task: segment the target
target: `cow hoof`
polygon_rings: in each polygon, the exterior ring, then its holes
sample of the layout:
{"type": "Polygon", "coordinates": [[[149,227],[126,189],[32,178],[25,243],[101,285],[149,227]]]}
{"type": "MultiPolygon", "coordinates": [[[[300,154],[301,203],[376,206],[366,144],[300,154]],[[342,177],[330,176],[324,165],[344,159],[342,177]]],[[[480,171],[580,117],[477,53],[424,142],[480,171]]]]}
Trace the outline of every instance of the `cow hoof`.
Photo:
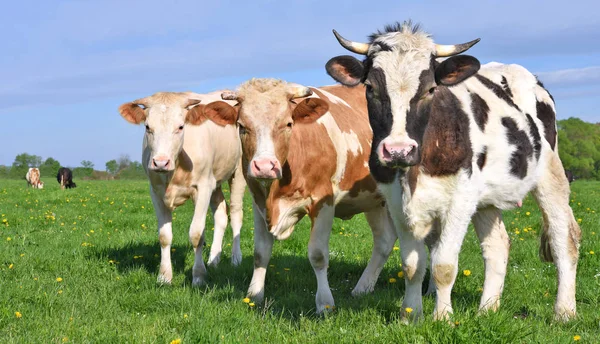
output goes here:
{"type": "Polygon", "coordinates": [[[246,297],[252,300],[256,303],[262,303],[264,299],[264,289],[261,290],[257,292],[255,292],[249,289],[247,293],[246,297]]]}
{"type": "Polygon", "coordinates": [[[159,275],[157,279],[157,282],[162,285],[170,285],[171,283],[171,278],[163,275],[159,275]]]}
{"type": "Polygon", "coordinates": [[[220,260],[220,255],[216,255],[218,256],[210,257],[209,256],[208,262],[209,263],[207,263],[209,267],[215,267],[219,264],[220,260]]]}
{"type": "Polygon", "coordinates": [[[351,295],[354,297],[358,297],[362,296],[366,294],[372,293],[374,289],[374,286],[360,286],[358,285],[352,290],[351,295]]]}
{"type": "Polygon", "coordinates": [[[563,309],[563,310],[555,312],[554,320],[557,322],[567,322],[574,319],[576,316],[576,311],[573,309],[563,309]]]}
{"type": "Polygon", "coordinates": [[[205,283],[204,279],[200,277],[193,277],[192,282],[192,287],[199,287],[204,285],[205,283]]]}
{"type": "Polygon", "coordinates": [[[231,264],[236,267],[240,265],[242,261],[242,255],[240,254],[233,254],[231,258],[231,264]]]}

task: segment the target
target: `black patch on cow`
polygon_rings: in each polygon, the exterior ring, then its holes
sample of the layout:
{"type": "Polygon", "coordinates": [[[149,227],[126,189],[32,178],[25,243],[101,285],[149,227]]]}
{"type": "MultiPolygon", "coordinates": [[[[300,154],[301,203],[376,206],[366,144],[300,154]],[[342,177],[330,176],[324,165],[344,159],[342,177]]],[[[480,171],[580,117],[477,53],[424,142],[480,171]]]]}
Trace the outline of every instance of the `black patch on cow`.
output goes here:
{"type": "Polygon", "coordinates": [[[471,109],[474,116],[475,121],[483,133],[486,124],[488,120],[489,107],[482,97],[475,93],[471,93],[471,109]]]}
{"type": "Polygon", "coordinates": [[[468,116],[462,109],[461,103],[448,87],[438,86],[434,94],[431,106],[428,123],[423,137],[421,162],[424,172],[433,176],[451,175],[457,173],[461,168],[466,170],[470,176],[472,172],[472,162],[473,154],[469,132],[470,122],[468,116]]]}
{"type": "Polygon", "coordinates": [[[477,164],[480,170],[482,170],[485,165],[487,158],[487,147],[484,147],[482,152],[479,153],[477,157],[477,164]]]}
{"type": "Polygon", "coordinates": [[[501,86],[496,84],[487,78],[479,74],[476,74],[475,77],[485,86],[492,91],[493,91],[496,96],[504,101],[511,106],[520,111],[520,108],[514,103],[512,99],[506,91],[501,86]]]}
{"type": "Polygon", "coordinates": [[[387,86],[384,72],[379,68],[372,68],[368,75],[370,85],[367,85],[366,95],[368,107],[369,120],[373,133],[373,137],[369,162],[370,171],[376,181],[382,183],[393,183],[397,170],[381,165],[377,155],[377,148],[383,139],[390,135],[393,122],[390,99],[387,90],[387,86]]]}
{"type": "Polygon", "coordinates": [[[537,160],[539,160],[541,149],[541,137],[538,129],[536,124],[533,119],[529,114],[526,114],[528,120],[529,126],[529,131],[530,135],[533,139],[533,148],[535,153],[536,159],[537,160]]]}
{"type": "Polygon", "coordinates": [[[504,90],[511,99],[513,96],[512,92],[508,84],[506,77],[502,76],[501,84],[504,90]]]}
{"type": "Polygon", "coordinates": [[[536,106],[537,118],[540,119],[544,126],[544,135],[547,141],[550,145],[553,151],[555,149],[556,143],[556,133],[557,135],[556,126],[556,115],[554,111],[550,105],[544,102],[537,101],[536,106]]]}
{"type": "Polygon", "coordinates": [[[422,71],[419,77],[419,86],[414,96],[409,102],[409,110],[406,116],[406,131],[409,137],[416,141],[420,147],[421,145],[425,129],[427,125],[431,108],[431,99],[423,98],[426,93],[435,86],[434,79],[434,58],[432,55],[430,66],[430,68],[422,71]]]}
{"type": "Polygon", "coordinates": [[[552,99],[553,103],[555,103],[555,101],[553,97],[550,92],[546,89],[544,85],[537,77],[538,76],[534,76],[536,77],[537,85],[544,89],[548,94],[551,99],[552,99]]]}
{"type": "Polygon", "coordinates": [[[502,117],[501,122],[507,131],[507,136],[509,144],[515,146],[515,150],[512,154],[510,161],[510,172],[521,179],[524,179],[527,174],[528,163],[528,159],[533,153],[533,148],[527,134],[523,131],[519,129],[515,120],[509,117],[502,117]]]}

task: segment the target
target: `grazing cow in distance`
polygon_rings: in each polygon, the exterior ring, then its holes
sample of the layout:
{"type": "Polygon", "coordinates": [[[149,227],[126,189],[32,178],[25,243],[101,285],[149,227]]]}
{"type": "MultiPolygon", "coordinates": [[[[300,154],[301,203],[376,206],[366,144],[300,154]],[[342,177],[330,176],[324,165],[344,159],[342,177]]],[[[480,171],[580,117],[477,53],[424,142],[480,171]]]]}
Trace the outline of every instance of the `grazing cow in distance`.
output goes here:
{"type": "Polygon", "coordinates": [[[72,173],[71,169],[63,167],[60,167],[58,171],[57,176],[57,180],[63,190],[66,188],[70,189],[71,188],[75,188],[77,184],[72,181],[72,173]]]}
{"type": "Polygon", "coordinates": [[[570,170],[565,170],[565,174],[567,179],[569,183],[572,183],[575,179],[575,177],[572,171],[570,170]]]}
{"type": "Polygon", "coordinates": [[[43,189],[44,184],[40,179],[40,172],[38,168],[29,168],[25,178],[26,178],[29,187],[30,186],[36,189],[43,189]]]}
{"type": "Polygon", "coordinates": [[[172,277],[171,255],[172,232],[172,211],[190,198],[195,204],[194,216],[189,231],[189,238],[195,252],[195,260],[192,272],[192,285],[197,286],[205,283],[206,269],[203,260],[202,251],[207,210],[211,207],[214,217],[214,235],[208,265],[215,266],[219,263],[222,247],[222,241],[228,221],[227,214],[227,206],[221,187],[222,183],[229,181],[231,226],[233,231],[232,253],[231,260],[233,265],[239,265],[242,259],[240,244],[240,233],[243,215],[242,209],[243,197],[246,184],[240,169],[241,161],[241,149],[236,126],[220,120],[209,121],[206,117],[215,117],[215,113],[231,117],[235,116],[235,110],[225,102],[220,101],[220,92],[203,95],[189,92],[182,93],[160,92],[153,95],[119,106],[120,115],[130,123],[137,124],[144,123],[146,128],[143,141],[142,163],[150,182],[150,192],[158,222],[158,231],[161,250],[161,260],[158,281],[162,283],[171,283],[172,277]]]}
{"type": "Polygon", "coordinates": [[[237,100],[240,111],[210,113],[231,124],[238,123],[243,153],[243,171],[253,197],[255,247],[254,252],[254,271],[247,295],[259,303],[264,299],[266,270],[271,256],[274,239],[283,240],[291,235],[296,224],[307,214],[310,218],[312,225],[307,255],[317,278],[316,309],[319,314],[335,305],[327,277],[329,262],[329,239],[334,218],[350,219],[355,214],[364,212],[374,238],[374,247],[371,259],[352,293],[356,295],[372,291],[383,266],[392,250],[396,237],[385,203],[377,190],[375,180],[369,175],[368,162],[372,134],[369,127],[365,101],[361,90],[337,86],[317,88],[310,88],[272,79],[253,79],[241,85],[238,92],[225,92],[222,99],[237,100]]]}
{"type": "Polygon", "coordinates": [[[555,263],[558,273],[558,291],[554,309],[556,318],[562,320],[573,318],[576,313],[575,287],[579,245],[581,232],[569,205],[569,185],[558,154],[555,107],[552,97],[535,76],[521,66],[492,63],[481,66],[476,58],[461,54],[480,40],[457,45],[439,45],[416,25],[407,22],[391,26],[372,35],[369,43],[351,42],[333,31],[341,45],[352,52],[366,56],[364,62],[348,55],[331,58],[325,68],[334,79],[347,86],[365,84],[370,123],[374,133],[370,163],[371,171],[384,195],[399,235],[406,287],[406,293],[403,303],[403,316],[410,318],[422,315],[421,285],[425,271],[426,258],[424,243],[426,237],[434,241],[431,251],[431,268],[436,288],[435,319],[445,319],[452,311],[451,292],[458,270],[458,256],[468,225],[472,221],[481,244],[485,265],[485,280],[480,306],[481,311],[497,309],[504,284],[510,243],[502,218],[502,209],[512,209],[531,191],[541,210],[543,217],[540,253],[541,258],[555,263]],[[442,62],[436,61],[437,57],[450,57],[442,62]]]}

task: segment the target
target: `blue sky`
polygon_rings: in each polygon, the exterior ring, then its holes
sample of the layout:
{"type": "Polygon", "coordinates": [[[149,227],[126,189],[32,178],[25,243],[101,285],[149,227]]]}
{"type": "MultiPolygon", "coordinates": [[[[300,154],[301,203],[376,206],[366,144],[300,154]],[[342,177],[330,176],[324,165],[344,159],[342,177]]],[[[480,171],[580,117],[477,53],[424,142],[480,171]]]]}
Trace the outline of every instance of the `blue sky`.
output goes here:
{"type": "Polygon", "coordinates": [[[193,91],[202,93],[225,88],[233,88],[250,77],[274,77],[313,86],[333,84],[333,80],[323,71],[326,61],[333,56],[348,53],[335,40],[331,32],[333,27],[350,40],[365,41],[368,35],[388,23],[410,19],[419,22],[442,44],[461,43],[479,37],[483,40],[468,52],[484,63],[491,61],[521,64],[539,76],[556,98],[559,119],[576,116],[592,122],[600,122],[600,5],[598,1],[475,1],[471,2],[425,1],[214,1],[154,1],[101,0],[57,1],[40,1],[4,2],[0,14],[0,36],[3,46],[0,58],[0,122],[3,128],[0,138],[0,164],[10,165],[17,154],[24,152],[57,159],[64,165],[75,167],[83,160],[90,160],[102,171],[106,161],[127,153],[133,160],[140,160],[143,130],[124,121],[116,111],[120,104],[160,91],[193,91]]]}

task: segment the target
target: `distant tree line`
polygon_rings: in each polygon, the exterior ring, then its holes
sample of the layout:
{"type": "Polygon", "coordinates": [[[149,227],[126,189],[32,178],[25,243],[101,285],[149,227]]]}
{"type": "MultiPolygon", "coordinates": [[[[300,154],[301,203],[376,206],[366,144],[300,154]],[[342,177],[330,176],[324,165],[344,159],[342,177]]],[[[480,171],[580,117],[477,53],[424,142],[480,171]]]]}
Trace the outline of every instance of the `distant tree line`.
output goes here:
{"type": "MultiPolygon", "coordinates": [[[[593,179],[600,180],[600,123],[589,123],[573,117],[568,119],[558,121],[558,130],[559,154],[565,169],[571,170],[577,179],[593,179]]],[[[74,178],[89,179],[145,179],[145,173],[140,162],[132,161],[128,155],[122,155],[118,158],[106,162],[104,171],[95,170],[93,162],[86,160],[82,161],[80,166],[72,168],[74,178]]],[[[24,179],[29,167],[39,167],[42,177],[54,177],[61,166],[59,162],[51,157],[44,160],[40,156],[23,153],[16,156],[12,166],[6,166],[0,165],[0,178],[24,179]]]]}
{"type": "Polygon", "coordinates": [[[131,160],[128,155],[123,155],[117,159],[108,161],[105,166],[106,171],[99,171],[94,169],[94,164],[88,160],[84,160],[76,167],[60,165],[60,162],[51,157],[49,157],[44,160],[40,156],[23,153],[16,156],[14,161],[11,166],[0,165],[0,178],[20,179],[24,179],[27,172],[30,167],[36,167],[40,169],[40,173],[43,178],[55,177],[60,167],[68,167],[72,169],[74,179],[99,179],[103,180],[112,179],[142,179],[146,177],[141,163],[131,160]]]}

